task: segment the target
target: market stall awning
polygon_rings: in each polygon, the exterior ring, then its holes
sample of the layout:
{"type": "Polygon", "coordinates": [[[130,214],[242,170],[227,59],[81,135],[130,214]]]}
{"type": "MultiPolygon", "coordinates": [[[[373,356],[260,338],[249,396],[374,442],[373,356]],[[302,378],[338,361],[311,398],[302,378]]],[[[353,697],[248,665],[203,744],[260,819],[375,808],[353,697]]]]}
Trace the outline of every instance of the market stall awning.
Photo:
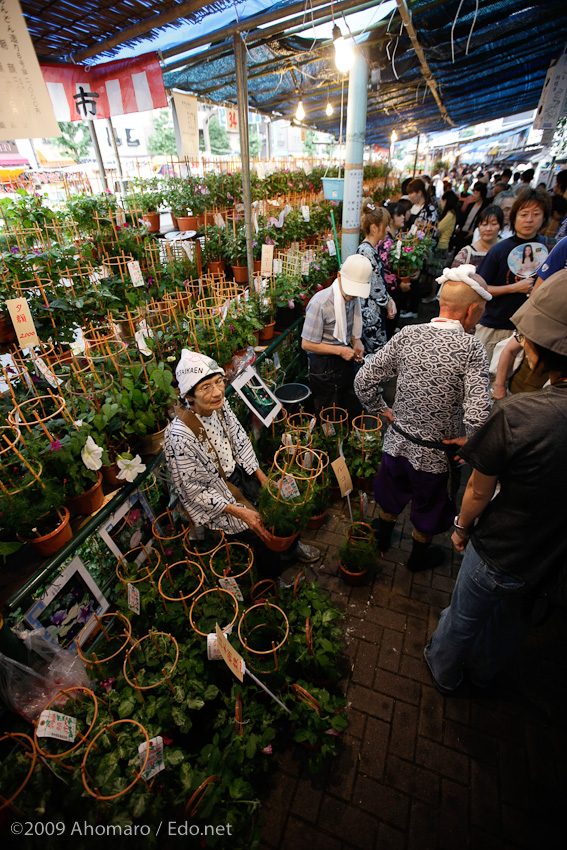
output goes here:
{"type": "Polygon", "coordinates": [[[11,153],[0,153],[0,168],[4,168],[25,167],[29,166],[29,160],[19,154],[11,153]]]}

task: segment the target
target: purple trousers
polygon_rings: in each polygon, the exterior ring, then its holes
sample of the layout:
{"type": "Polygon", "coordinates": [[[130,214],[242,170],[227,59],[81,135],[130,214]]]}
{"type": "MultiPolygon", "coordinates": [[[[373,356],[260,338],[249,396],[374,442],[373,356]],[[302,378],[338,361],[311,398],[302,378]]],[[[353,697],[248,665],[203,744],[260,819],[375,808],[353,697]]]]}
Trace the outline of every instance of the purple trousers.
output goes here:
{"type": "Polygon", "coordinates": [[[410,519],[415,529],[423,534],[432,535],[444,532],[452,526],[456,511],[455,501],[449,497],[447,489],[448,473],[434,473],[416,470],[404,456],[394,457],[384,452],[378,474],[374,482],[374,492],[376,501],[385,513],[399,515],[411,500],[410,519]]]}

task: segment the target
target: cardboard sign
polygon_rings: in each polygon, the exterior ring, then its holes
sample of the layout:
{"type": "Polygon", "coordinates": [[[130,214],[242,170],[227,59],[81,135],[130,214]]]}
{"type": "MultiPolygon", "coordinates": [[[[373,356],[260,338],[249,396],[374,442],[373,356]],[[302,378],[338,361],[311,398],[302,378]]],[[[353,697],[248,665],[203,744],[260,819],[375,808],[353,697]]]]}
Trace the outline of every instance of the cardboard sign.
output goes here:
{"type": "Polygon", "coordinates": [[[261,267],[260,274],[264,276],[270,276],[272,273],[273,265],[274,245],[262,244],[261,261],[261,267]]]}
{"type": "Polygon", "coordinates": [[[139,261],[129,261],[127,265],[131,280],[134,287],[139,287],[144,286],[144,279],[141,270],[139,261]]]}
{"type": "Polygon", "coordinates": [[[140,614],[140,594],[139,590],[136,586],[131,583],[127,583],[128,601],[127,599],[128,608],[138,615],[140,614]]]}
{"type": "Polygon", "coordinates": [[[246,666],[244,660],[233,648],[222,632],[220,627],[217,622],[215,629],[218,647],[223,659],[229,668],[238,679],[243,682],[246,666]]]}
{"type": "Polygon", "coordinates": [[[76,718],[50,710],[45,710],[41,712],[37,727],[37,737],[48,737],[69,742],[74,742],[76,735],[76,718]]]}
{"type": "Polygon", "coordinates": [[[219,579],[218,583],[221,588],[230,592],[236,597],[238,601],[243,602],[244,598],[238,584],[234,578],[229,576],[224,577],[219,579]]]}
{"type": "Polygon", "coordinates": [[[353,486],[351,477],[344,457],[339,457],[331,464],[339,485],[342,497],[346,496],[348,493],[352,492],[353,486]]]}
{"type": "Polygon", "coordinates": [[[25,298],[21,297],[20,298],[10,299],[5,302],[7,307],[21,348],[24,349],[39,345],[40,343],[30,311],[29,306],[25,298]]]}
{"type": "MultiPolygon", "coordinates": [[[[142,773],[142,778],[147,781],[161,771],[165,769],[163,750],[163,740],[161,736],[158,736],[149,740],[149,753],[145,768],[142,773]]],[[[139,745],[138,749],[140,760],[140,770],[142,770],[146,757],[148,746],[145,741],[139,745]]]]}

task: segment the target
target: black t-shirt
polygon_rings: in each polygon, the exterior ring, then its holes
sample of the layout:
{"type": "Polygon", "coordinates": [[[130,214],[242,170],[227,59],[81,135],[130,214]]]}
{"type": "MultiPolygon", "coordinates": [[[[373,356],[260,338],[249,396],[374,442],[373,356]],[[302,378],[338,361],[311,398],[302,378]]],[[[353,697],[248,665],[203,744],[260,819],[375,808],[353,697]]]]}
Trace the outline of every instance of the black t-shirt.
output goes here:
{"type": "MultiPolygon", "coordinates": [[[[531,275],[522,267],[521,258],[522,251],[513,256],[516,262],[509,262],[509,258],[512,252],[517,246],[531,244],[533,248],[532,255],[541,249],[535,247],[534,243],[544,244],[544,240],[538,236],[530,240],[521,239],[515,235],[491,247],[484,258],[477,267],[476,272],[483,277],[487,284],[495,287],[513,284],[531,277],[535,282],[537,267],[547,258],[547,250],[541,252],[541,256],[534,260],[531,275]],[[514,272],[523,272],[518,275],[514,272]],[[514,269],[510,268],[510,263],[514,269]]],[[[511,316],[526,302],[527,295],[523,293],[511,293],[492,297],[492,301],[486,301],[485,310],[480,320],[480,324],[488,328],[513,330],[514,326],[510,320],[511,316]]]]}
{"type": "Polygon", "coordinates": [[[536,585],[551,569],[564,565],[567,554],[567,388],[555,386],[532,393],[515,394],[500,402],[494,407],[488,420],[468,441],[459,454],[481,473],[491,476],[498,475],[501,490],[485,509],[471,535],[473,545],[486,562],[500,572],[523,578],[529,586],[536,585]]]}

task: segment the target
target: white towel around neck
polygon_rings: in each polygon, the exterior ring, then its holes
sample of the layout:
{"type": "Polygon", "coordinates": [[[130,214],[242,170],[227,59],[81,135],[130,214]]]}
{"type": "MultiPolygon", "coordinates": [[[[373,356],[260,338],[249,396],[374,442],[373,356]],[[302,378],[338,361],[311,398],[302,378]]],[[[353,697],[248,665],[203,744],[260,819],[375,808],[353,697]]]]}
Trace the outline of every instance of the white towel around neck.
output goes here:
{"type": "MultiPolygon", "coordinates": [[[[350,341],[346,339],[347,335],[346,302],[340,288],[338,277],[332,284],[334,300],[335,326],[333,336],[340,342],[345,345],[349,345],[350,341]]],[[[360,299],[356,297],[355,302],[352,335],[355,339],[360,339],[362,331],[362,316],[360,303],[360,299]]]]}

